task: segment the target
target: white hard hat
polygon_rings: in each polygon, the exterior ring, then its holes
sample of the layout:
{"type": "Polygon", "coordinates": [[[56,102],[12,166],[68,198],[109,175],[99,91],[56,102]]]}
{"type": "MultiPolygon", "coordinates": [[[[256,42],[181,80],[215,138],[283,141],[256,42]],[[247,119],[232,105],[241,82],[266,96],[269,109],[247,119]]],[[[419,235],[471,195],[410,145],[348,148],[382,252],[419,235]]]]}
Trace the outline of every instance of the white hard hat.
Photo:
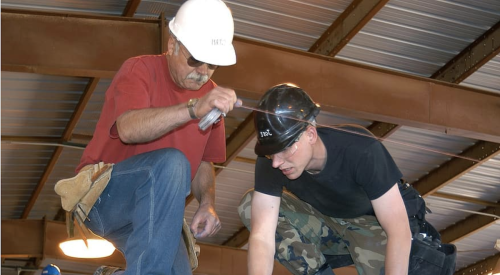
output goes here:
{"type": "Polygon", "coordinates": [[[232,65],[236,63],[236,55],[232,43],[234,32],[234,24],[231,12],[224,2],[220,0],[188,0],[181,6],[176,15],[169,23],[170,30],[175,36],[187,49],[195,59],[210,64],[222,66],[232,65]]]}

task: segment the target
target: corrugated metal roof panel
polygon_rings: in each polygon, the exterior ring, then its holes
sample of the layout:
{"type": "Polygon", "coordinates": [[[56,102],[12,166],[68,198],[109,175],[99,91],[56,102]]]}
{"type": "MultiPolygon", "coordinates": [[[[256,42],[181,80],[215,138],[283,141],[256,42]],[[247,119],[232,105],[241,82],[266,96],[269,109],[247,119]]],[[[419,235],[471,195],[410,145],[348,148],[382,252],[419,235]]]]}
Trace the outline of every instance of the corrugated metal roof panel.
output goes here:
{"type": "Polygon", "coordinates": [[[493,202],[499,201],[500,187],[500,155],[497,155],[483,164],[473,169],[448,185],[441,189],[440,192],[454,194],[486,201],[493,202]]]}
{"type": "Polygon", "coordinates": [[[235,19],[235,35],[288,47],[307,51],[313,44],[331,24],[345,9],[351,1],[292,1],[278,0],[280,1],[232,1],[227,4],[232,8],[235,19]]]}
{"type": "Polygon", "coordinates": [[[2,190],[1,195],[2,206],[1,213],[2,219],[20,219],[34,189],[38,183],[45,170],[46,166],[54,151],[54,148],[50,146],[33,146],[3,142],[1,147],[1,186],[2,190]]]}
{"type": "Polygon", "coordinates": [[[459,201],[433,196],[432,195],[425,198],[426,203],[428,208],[433,212],[426,215],[426,220],[428,220],[438,231],[442,230],[471,215],[471,211],[479,211],[485,207],[472,203],[459,201]]]}
{"type": "Polygon", "coordinates": [[[405,126],[400,128],[388,138],[383,141],[384,146],[388,149],[402,173],[404,178],[411,183],[416,181],[451,158],[448,154],[459,154],[467,148],[473,145],[475,141],[467,138],[452,136],[422,129],[418,129],[405,126]]]}
{"type": "Polygon", "coordinates": [[[424,0],[420,1],[404,0],[392,0],[359,32],[337,56],[339,58],[358,62],[421,76],[430,76],[496,23],[500,20],[500,5],[490,2],[481,2],[477,1],[473,3],[457,3],[450,1],[444,1],[424,0]],[[494,5],[493,11],[487,9],[494,5]]]}
{"type": "Polygon", "coordinates": [[[489,257],[489,256],[499,253],[494,247],[496,239],[500,239],[500,224],[497,222],[483,229],[479,232],[474,233],[456,242],[458,256],[457,259],[457,269],[460,269],[466,267],[471,263],[477,262],[489,257]]]}
{"type": "Polygon", "coordinates": [[[500,55],[498,55],[492,59],[484,65],[482,66],[475,72],[461,83],[459,84],[466,86],[479,89],[490,91],[496,93],[500,93],[500,55]]]}
{"type": "Polygon", "coordinates": [[[84,111],[81,116],[73,132],[74,134],[78,134],[83,135],[92,136],[94,131],[102,109],[104,103],[105,93],[111,83],[111,79],[100,79],[91,97],[86,106],[84,111]]]}
{"type": "Polygon", "coordinates": [[[303,2],[278,0],[280,1],[233,1],[228,3],[235,17],[235,33],[237,36],[244,37],[307,51],[310,47],[329,26],[334,18],[338,17],[343,9],[339,12],[335,7],[318,6],[314,4],[303,2]]]}
{"type": "Polygon", "coordinates": [[[23,73],[2,72],[2,108],[1,112],[2,116],[2,136],[28,136],[51,137],[61,137],[86,85],[88,80],[85,78],[63,77],[23,73]]]}
{"type": "Polygon", "coordinates": [[[75,176],[75,169],[79,163],[81,156],[83,152],[83,148],[79,149],[71,148],[63,148],[61,154],[53,168],[53,171],[47,179],[36,201],[32,211],[29,214],[29,219],[39,219],[46,217],[49,219],[53,219],[61,208],[61,197],[55,193],[54,188],[57,182],[62,179],[67,179],[75,176]]]}
{"type": "Polygon", "coordinates": [[[166,20],[171,20],[175,15],[180,6],[184,1],[182,0],[163,1],[149,0],[143,0],[138,7],[134,17],[139,18],[151,19],[155,19],[159,18],[161,13],[164,12],[166,20]]]}
{"type": "MultiPolygon", "coordinates": [[[[88,82],[88,78],[64,77],[24,73],[2,72],[2,137],[49,137],[60,138],[63,133],[88,82]]],[[[25,206],[30,198],[49,162],[55,150],[55,146],[31,144],[17,140],[12,142],[4,141],[2,147],[2,218],[20,218],[25,206]],[[18,196],[20,189],[27,191],[23,196],[18,196]]],[[[30,213],[30,217],[42,218],[44,215],[57,213],[60,201],[53,192],[47,199],[42,199],[36,202],[41,203],[40,207],[34,207],[30,213]]],[[[48,216],[53,219],[53,214],[48,216]]]]}
{"type": "Polygon", "coordinates": [[[1,3],[2,8],[19,9],[23,9],[41,11],[67,12],[76,13],[84,13],[110,15],[121,15],[126,5],[126,1],[116,0],[108,0],[104,1],[100,0],[46,0],[42,1],[38,0],[3,0],[1,3]]]}

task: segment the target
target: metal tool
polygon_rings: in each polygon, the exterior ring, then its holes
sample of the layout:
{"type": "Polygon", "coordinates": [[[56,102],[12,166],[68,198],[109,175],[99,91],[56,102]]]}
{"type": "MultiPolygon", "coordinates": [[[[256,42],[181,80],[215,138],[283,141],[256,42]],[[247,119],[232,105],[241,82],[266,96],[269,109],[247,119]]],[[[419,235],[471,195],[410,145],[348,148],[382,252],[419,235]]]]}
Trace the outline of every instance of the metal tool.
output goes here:
{"type": "Polygon", "coordinates": [[[222,114],[225,118],[226,114],[221,111],[217,108],[213,108],[210,112],[205,115],[200,121],[198,125],[201,130],[204,131],[211,125],[212,125],[220,121],[220,117],[222,114]]]}

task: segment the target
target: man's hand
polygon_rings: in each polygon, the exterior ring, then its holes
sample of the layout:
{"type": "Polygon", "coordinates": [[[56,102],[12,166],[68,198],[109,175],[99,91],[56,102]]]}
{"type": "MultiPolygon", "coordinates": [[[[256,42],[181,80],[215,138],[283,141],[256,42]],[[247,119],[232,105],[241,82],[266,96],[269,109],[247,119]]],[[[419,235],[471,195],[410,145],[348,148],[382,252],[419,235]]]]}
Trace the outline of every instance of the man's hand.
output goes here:
{"type": "Polygon", "coordinates": [[[235,91],[231,89],[217,86],[204,96],[200,98],[194,109],[195,115],[199,118],[203,117],[210,111],[214,108],[218,108],[221,112],[226,114],[231,111],[237,102],[239,101],[241,106],[241,101],[237,99],[235,91]]]}
{"type": "Polygon", "coordinates": [[[190,228],[196,238],[211,237],[215,235],[221,228],[221,223],[218,216],[215,211],[212,205],[206,204],[200,206],[194,216],[191,224],[190,228]]]}

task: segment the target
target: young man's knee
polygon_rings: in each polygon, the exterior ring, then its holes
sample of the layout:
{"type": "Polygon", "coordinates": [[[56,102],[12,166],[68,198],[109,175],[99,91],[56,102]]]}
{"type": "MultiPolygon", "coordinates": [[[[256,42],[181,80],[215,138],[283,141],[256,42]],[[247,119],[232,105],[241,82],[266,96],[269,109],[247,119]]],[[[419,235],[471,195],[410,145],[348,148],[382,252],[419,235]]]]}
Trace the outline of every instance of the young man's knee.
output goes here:
{"type": "Polygon", "coordinates": [[[246,227],[250,229],[251,209],[251,202],[254,190],[255,189],[250,189],[243,195],[239,205],[237,209],[241,220],[246,227]]]}

